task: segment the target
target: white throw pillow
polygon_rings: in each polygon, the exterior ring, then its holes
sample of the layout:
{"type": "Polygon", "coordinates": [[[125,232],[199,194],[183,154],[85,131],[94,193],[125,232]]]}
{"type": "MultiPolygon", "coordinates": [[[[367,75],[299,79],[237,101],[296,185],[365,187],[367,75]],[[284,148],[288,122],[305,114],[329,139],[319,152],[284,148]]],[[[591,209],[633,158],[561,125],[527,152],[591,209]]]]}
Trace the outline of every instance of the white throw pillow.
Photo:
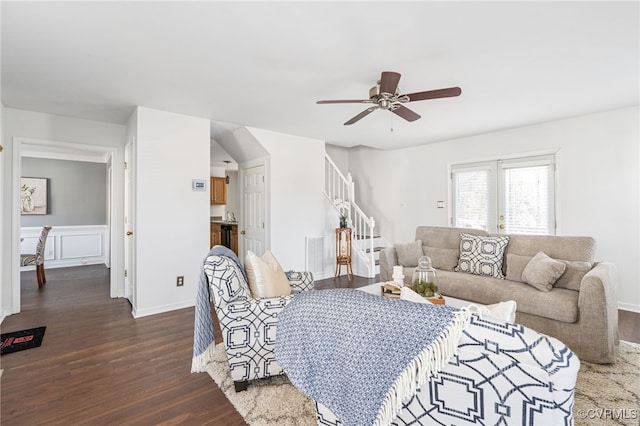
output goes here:
{"type": "Polygon", "coordinates": [[[422,303],[431,304],[433,303],[431,302],[414,291],[411,288],[407,287],[401,287],[400,299],[418,303],[422,303]]]}
{"type": "Polygon", "coordinates": [[[506,301],[495,304],[483,306],[479,306],[475,304],[471,304],[467,307],[472,313],[476,313],[482,317],[487,317],[492,319],[511,323],[515,323],[516,310],[517,306],[515,301],[509,300],[511,301],[506,301]]]}
{"type": "Polygon", "coordinates": [[[286,296],[291,294],[291,286],[281,266],[271,252],[267,251],[262,257],[258,257],[254,252],[248,250],[245,260],[245,269],[251,294],[255,298],[265,298],[281,296],[286,296]]]}

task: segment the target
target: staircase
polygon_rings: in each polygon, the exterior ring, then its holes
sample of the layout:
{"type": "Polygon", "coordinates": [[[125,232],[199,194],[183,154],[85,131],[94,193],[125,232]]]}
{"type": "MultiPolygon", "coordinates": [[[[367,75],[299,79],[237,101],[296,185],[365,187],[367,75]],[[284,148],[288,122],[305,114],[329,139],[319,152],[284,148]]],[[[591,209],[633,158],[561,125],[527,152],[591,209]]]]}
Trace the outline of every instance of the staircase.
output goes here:
{"type": "Polygon", "coordinates": [[[343,208],[347,209],[348,225],[353,229],[352,254],[353,270],[356,275],[371,278],[375,277],[379,272],[379,252],[389,244],[376,232],[374,218],[367,216],[355,202],[355,187],[351,175],[344,176],[325,152],[325,186],[324,193],[338,213],[343,208]]]}

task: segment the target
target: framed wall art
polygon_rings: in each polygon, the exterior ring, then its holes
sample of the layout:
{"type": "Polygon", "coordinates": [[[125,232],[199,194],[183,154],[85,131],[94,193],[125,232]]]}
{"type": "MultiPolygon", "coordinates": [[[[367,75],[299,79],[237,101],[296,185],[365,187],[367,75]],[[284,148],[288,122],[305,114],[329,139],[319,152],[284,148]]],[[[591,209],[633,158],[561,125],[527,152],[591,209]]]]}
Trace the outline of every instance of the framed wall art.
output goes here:
{"type": "Polygon", "coordinates": [[[26,215],[46,215],[48,212],[47,200],[48,178],[34,178],[22,177],[21,180],[20,194],[21,198],[21,214],[26,215]]]}

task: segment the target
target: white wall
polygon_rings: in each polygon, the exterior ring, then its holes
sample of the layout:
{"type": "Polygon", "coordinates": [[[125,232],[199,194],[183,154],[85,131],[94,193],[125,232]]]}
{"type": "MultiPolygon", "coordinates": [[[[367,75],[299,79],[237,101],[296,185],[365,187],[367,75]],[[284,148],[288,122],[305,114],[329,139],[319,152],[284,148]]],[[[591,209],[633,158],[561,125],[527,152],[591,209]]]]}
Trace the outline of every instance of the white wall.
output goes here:
{"type": "Polygon", "coordinates": [[[339,146],[328,144],[326,144],[326,152],[341,173],[346,176],[349,171],[349,155],[350,149],[339,146]]]}
{"type": "MultiPolygon", "coordinates": [[[[122,187],[122,177],[116,172],[122,168],[125,127],[121,125],[105,123],[8,108],[2,108],[2,143],[4,150],[1,156],[3,176],[0,180],[4,183],[1,189],[4,206],[4,214],[2,218],[2,241],[3,267],[1,273],[2,315],[19,312],[19,292],[12,290],[19,287],[19,259],[13,255],[18,251],[19,225],[15,226],[12,222],[12,212],[18,207],[14,205],[13,191],[15,187],[13,167],[13,148],[14,138],[25,138],[49,141],[111,147],[115,149],[115,158],[113,206],[116,211],[123,211],[123,194],[117,189],[122,187]]],[[[122,234],[123,230],[121,218],[113,222],[114,232],[122,234]]],[[[112,268],[122,268],[122,257],[111,258],[112,268]]],[[[122,242],[114,241],[117,253],[122,253],[122,242]]]]}
{"type": "Polygon", "coordinates": [[[448,226],[449,222],[449,168],[451,164],[553,151],[557,151],[557,235],[585,235],[595,237],[597,244],[596,260],[613,262],[617,265],[619,274],[619,307],[640,312],[640,237],[639,187],[640,183],[639,160],[639,108],[633,107],[464,138],[392,151],[382,151],[366,148],[354,148],[349,155],[349,168],[354,177],[357,201],[365,211],[376,219],[383,236],[391,242],[405,242],[414,240],[416,225],[448,226]],[[435,204],[440,200],[446,201],[446,208],[438,209],[435,204]]]}
{"type": "Polygon", "coordinates": [[[193,305],[202,261],[209,249],[210,198],[208,191],[192,191],[192,179],[208,180],[210,165],[209,153],[210,135],[209,120],[139,107],[137,111],[136,136],[136,189],[135,247],[136,265],[135,278],[136,292],[134,316],[138,317],[167,311],[193,305]],[[176,287],[176,276],[184,276],[184,286],[176,287]]]}
{"type": "Polygon", "coordinates": [[[326,219],[328,202],[323,195],[324,181],[324,160],[325,146],[324,141],[278,133],[250,127],[251,132],[269,154],[269,207],[271,244],[270,248],[285,270],[305,270],[305,236],[325,236],[329,231],[329,225],[326,219]]]}

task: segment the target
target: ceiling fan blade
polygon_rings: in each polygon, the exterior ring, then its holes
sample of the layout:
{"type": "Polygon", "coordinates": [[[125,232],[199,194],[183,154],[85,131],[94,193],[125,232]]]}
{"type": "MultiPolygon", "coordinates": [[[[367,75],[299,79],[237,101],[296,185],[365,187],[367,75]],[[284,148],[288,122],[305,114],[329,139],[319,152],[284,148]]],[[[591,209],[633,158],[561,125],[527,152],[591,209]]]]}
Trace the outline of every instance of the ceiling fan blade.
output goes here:
{"type": "Polygon", "coordinates": [[[361,119],[368,115],[375,110],[379,108],[378,107],[377,105],[368,108],[344,123],[344,125],[350,125],[355,123],[361,119]]]}
{"type": "Polygon", "coordinates": [[[373,102],[369,99],[366,99],[362,100],[322,100],[315,102],[318,104],[329,104],[350,103],[371,103],[373,102]]]}
{"type": "Polygon", "coordinates": [[[440,89],[428,91],[419,92],[403,95],[408,97],[410,102],[424,100],[440,98],[453,97],[461,95],[461,89],[458,87],[452,87],[450,88],[440,89]]]}
{"type": "Polygon", "coordinates": [[[386,93],[394,95],[397,89],[401,74],[394,72],[385,71],[387,72],[382,72],[381,76],[380,85],[380,93],[386,93]]]}
{"type": "Polygon", "coordinates": [[[421,118],[421,116],[410,109],[401,105],[400,104],[397,108],[390,110],[394,113],[404,119],[410,122],[412,122],[421,118]]]}

